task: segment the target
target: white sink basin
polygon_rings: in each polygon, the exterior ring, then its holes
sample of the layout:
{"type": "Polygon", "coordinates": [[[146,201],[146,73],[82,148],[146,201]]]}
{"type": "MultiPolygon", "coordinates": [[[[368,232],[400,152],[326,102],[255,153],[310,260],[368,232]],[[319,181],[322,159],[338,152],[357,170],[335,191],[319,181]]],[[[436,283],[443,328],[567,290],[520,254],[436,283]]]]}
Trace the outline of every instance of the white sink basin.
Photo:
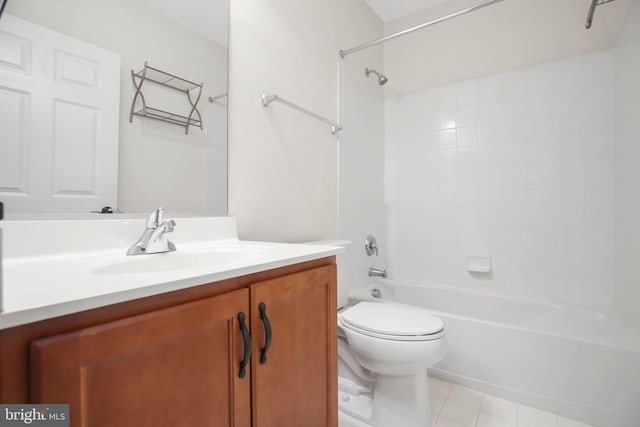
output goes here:
{"type": "Polygon", "coordinates": [[[249,259],[253,259],[269,251],[269,247],[243,246],[234,247],[216,248],[201,251],[180,251],[164,253],[144,255],[124,256],[119,260],[94,269],[91,274],[99,275],[144,274],[163,272],[204,269],[218,269],[223,267],[245,262],[249,259]]]}
{"type": "Polygon", "coordinates": [[[235,217],[211,217],[181,218],[169,239],[178,247],[176,252],[146,255],[126,256],[126,250],[138,238],[146,223],[145,218],[123,218],[95,219],[89,220],[25,220],[7,221],[2,223],[3,247],[0,319],[0,330],[64,315],[211,283],[335,255],[344,250],[321,243],[307,245],[244,241],[238,240],[235,217]]]}

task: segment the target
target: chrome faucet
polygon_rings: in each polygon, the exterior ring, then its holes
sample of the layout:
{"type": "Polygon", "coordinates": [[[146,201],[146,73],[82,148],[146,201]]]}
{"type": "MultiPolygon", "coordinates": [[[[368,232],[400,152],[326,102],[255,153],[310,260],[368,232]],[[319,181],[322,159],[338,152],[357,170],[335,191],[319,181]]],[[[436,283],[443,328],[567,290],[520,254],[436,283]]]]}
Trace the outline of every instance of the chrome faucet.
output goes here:
{"type": "Polygon", "coordinates": [[[385,269],[381,269],[375,268],[371,267],[373,268],[369,268],[368,275],[370,277],[376,277],[387,278],[387,273],[385,269]]]}
{"type": "Polygon", "coordinates": [[[159,253],[174,251],[176,250],[175,245],[167,239],[166,234],[172,232],[176,224],[174,220],[163,221],[164,209],[161,207],[152,212],[147,220],[145,230],[137,242],[127,250],[127,255],[135,255],[159,253]]]}

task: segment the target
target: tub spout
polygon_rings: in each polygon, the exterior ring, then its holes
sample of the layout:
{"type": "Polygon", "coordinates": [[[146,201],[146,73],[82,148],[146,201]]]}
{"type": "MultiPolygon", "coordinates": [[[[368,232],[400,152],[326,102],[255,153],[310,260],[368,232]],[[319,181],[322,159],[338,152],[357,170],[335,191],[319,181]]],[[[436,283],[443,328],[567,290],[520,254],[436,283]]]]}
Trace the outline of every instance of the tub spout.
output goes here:
{"type": "Polygon", "coordinates": [[[373,267],[369,269],[368,274],[369,277],[376,277],[387,278],[387,274],[386,270],[382,269],[374,268],[373,267]]]}

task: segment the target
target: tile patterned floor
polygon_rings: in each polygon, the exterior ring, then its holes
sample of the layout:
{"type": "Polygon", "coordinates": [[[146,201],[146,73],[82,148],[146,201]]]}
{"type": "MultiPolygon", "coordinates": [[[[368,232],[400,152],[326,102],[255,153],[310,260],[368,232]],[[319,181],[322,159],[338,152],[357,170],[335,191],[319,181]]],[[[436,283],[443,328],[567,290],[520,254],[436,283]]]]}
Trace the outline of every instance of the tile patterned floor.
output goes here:
{"type": "MultiPolygon", "coordinates": [[[[434,421],[434,427],[593,427],[593,426],[503,399],[431,377],[429,383],[434,421]]],[[[356,420],[341,419],[338,427],[367,427],[367,425],[356,420]]]]}

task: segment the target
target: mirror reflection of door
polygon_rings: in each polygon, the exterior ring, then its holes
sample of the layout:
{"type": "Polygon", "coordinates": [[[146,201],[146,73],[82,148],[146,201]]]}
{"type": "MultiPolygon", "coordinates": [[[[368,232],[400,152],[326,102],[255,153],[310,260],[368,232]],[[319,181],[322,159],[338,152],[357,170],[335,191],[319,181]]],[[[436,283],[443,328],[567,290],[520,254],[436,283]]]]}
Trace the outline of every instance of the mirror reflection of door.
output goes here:
{"type": "MultiPolygon", "coordinates": [[[[8,3],[0,25],[0,124],[4,130],[0,136],[0,198],[9,214],[84,214],[109,206],[127,213],[146,213],[162,205],[169,214],[227,215],[227,140],[226,98],[214,103],[207,100],[227,92],[228,0],[186,0],[182,2],[158,0],[21,0],[8,3]],[[203,84],[204,89],[198,107],[203,119],[203,129],[191,127],[187,136],[183,127],[136,116],[129,124],[129,115],[135,90],[130,71],[139,72],[145,63],[185,79],[203,84]]],[[[152,107],[187,115],[191,107],[186,96],[145,83],[145,94],[152,107]]]]}
{"type": "Polygon", "coordinates": [[[113,206],[117,204],[118,127],[120,74],[120,55],[12,16],[4,16],[0,46],[0,129],[4,129],[0,148],[0,190],[8,207],[17,212],[89,212],[97,206],[113,206]]]}

